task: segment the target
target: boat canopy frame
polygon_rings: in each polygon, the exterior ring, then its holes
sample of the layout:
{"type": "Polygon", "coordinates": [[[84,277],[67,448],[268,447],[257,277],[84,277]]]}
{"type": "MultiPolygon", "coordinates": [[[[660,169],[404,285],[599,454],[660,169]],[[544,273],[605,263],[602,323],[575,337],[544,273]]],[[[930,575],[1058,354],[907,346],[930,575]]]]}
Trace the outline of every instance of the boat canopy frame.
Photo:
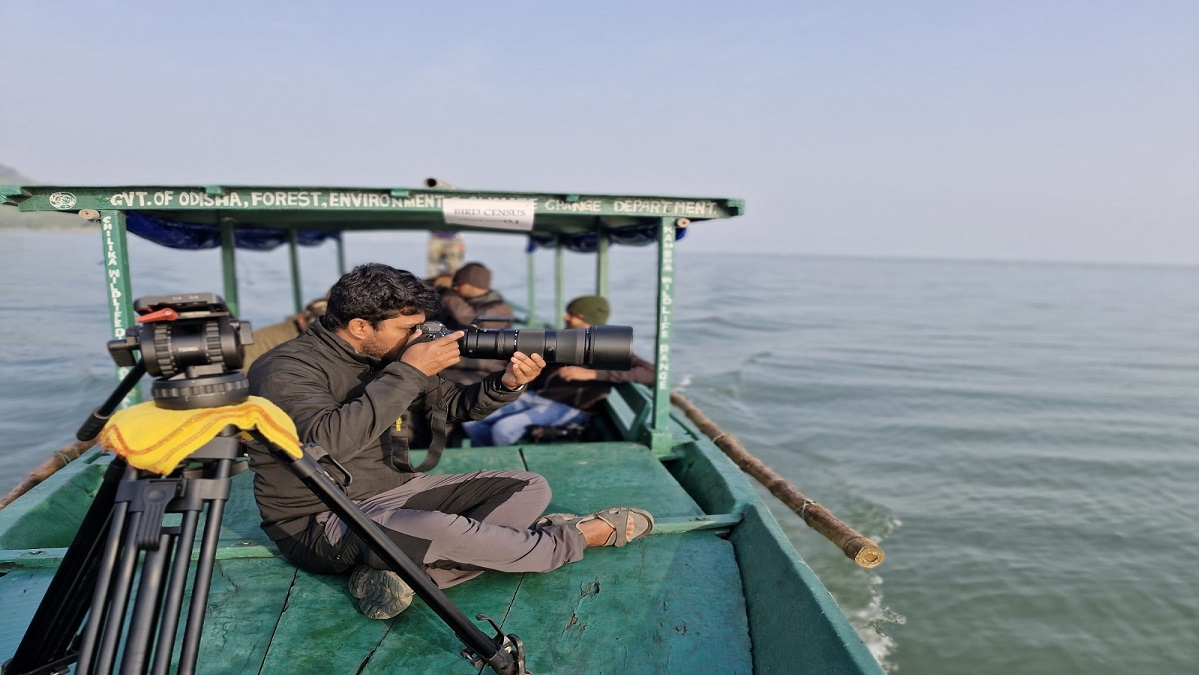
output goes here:
{"type": "MultiPolygon", "coordinates": [[[[670,430],[670,380],[674,298],[675,244],[694,221],[735,217],[745,212],[741,199],[461,190],[430,178],[422,188],[290,187],[268,186],[32,186],[0,185],[0,203],[26,211],[74,212],[100,226],[112,338],[122,339],[133,315],[128,238],[130,232],[161,245],[183,249],[220,248],[224,299],[235,316],[239,308],[236,249],[266,250],[287,244],[295,312],[303,308],[297,247],[334,241],[339,275],[346,272],[343,234],[355,231],[441,231],[493,233],[527,237],[527,325],[534,325],[536,304],[534,252],[540,247],[555,250],[555,317],[564,313],[565,250],[596,254],[595,293],[607,295],[611,245],[656,245],[658,254],[655,372],[648,438],[639,439],[657,452],[668,452],[673,442],[670,430]]],[[[129,369],[118,368],[117,379],[123,378],[129,369]]]]}

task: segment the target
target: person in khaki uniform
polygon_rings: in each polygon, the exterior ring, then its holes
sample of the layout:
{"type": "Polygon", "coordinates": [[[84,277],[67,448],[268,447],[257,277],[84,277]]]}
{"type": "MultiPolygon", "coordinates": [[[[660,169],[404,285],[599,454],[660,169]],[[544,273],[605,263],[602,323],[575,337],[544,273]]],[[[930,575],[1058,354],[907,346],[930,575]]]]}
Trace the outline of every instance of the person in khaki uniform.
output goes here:
{"type": "Polygon", "coordinates": [[[327,301],[324,297],[308,303],[303,312],[292,316],[282,322],[266,326],[253,331],[254,343],[243,346],[243,371],[248,371],[253,361],[261,356],[271,349],[304,333],[312,322],[324,314],[327,301]]]}

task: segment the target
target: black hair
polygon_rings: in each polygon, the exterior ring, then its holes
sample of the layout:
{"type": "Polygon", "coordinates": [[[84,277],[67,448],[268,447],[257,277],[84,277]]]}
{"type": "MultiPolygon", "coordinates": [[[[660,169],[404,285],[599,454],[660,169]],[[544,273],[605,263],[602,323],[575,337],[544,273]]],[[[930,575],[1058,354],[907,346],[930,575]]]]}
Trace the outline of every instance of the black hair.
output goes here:
{"type": "Polygon", "coordinates": [[[324,327],[330,330],[337,330],[346,327],[353,318],[360,318],[369,322],[377,330],[381,322],[398,316],[424,313],[430,317],[438,313],[442,306],[440,295],[410,272],[397,269],[381,263],[367,263],[356,267],[341,277],[330,290],[325,314],[319,319],[324,327]]]}

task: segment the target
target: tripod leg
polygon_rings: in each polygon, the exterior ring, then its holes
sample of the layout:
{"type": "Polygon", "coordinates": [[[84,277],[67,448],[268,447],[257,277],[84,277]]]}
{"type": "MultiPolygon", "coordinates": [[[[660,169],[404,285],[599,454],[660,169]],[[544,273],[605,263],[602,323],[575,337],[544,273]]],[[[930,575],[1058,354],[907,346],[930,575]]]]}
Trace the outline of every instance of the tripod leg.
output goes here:
{"type": "Polygon", "coordinates": [[[282,462],[358,535],[401,577],[454,632],[471,653],[479,655],[480,665],[486,664],[502,675],[523,672],[522,659],[514,657],[508,649],[519,645],[519,641],[500,633],[494,641],[485,634],[461,612],[415,563],[392,541],[383,534],[377,524],[372,521],[342,492],[335,485],[316,461],[304,452],[298,459],[288,454],[257,431],[251,431],[254,438],[269,449],[276,460],[282,462]]]}
{"type": "Polygon", "coordinates": [[[97,569],[112,520],[112,513],[119,482],[126,469],[124,460],[116,457],[106,471],[101,485],[29,625],[25,635],[7,666],[6,672],[26,672],[66,658],[72,649],[71,644],[84,620],[97,578],[97,569]]]}
{"type": "MultiPolygon", "coordinates": [[[[87,675],[91,659],[85,661],[83,655],[92,641],[88,638],[94,634],[93,625],[99,633],[99,645],[95,652],[94,668],[100,673],[108,673],[112,671],[124,625],[132,583],[140,554],[136,545],[136,533],[145,514],[133,511],[129,516],[124,532],[114,531],[110,536],[110,545],[117,544],[120,550],[113,553],[114,563],[108,575],[108,553],[98,581],[101,585],[93,599],[80,656],[78,675],[87,675]]],[[[123,513],[128,504],[118,504],[113,514],[123,513]]]]}
{"type": "Polygon", "coordinates": [[[165,532],[160,535],[157,549],[146,552],[142,565],[134,609],[124,644],[120,672],[124,675],[139,675],[145,672],[145,665],[151,654],[151,647],[159,621],[168,567],[171,561],[174,535],[165,532]]]}
{"type": "MultiPolygon", "coordinates": [[[[227,492],[224,498],[215,498],[210,501],[201,546],[200,556],[197,562],[193,590],[186,627],[179,660],[179,675],[189,675],[194,672],[197,658],[218,543],[225,502],[227,497],[227,492]]],[[[216,462],[213,479],[223,485],[227,491],[231,470],[232,460],[222,459],[216,462]]]]}
{"type": "MultiPolygon", "coordinates": [[[[175,546],[175,556],[163,602],[165,607],[172,608],[181,607],[187,581],[191,555],[195,540],[198,518],[198,511],[185,511],[175,546]]],[[[169,611],[163,613],[151,673],[163,673],[168,671],[179,622],[179,611],[169,611]]]]}

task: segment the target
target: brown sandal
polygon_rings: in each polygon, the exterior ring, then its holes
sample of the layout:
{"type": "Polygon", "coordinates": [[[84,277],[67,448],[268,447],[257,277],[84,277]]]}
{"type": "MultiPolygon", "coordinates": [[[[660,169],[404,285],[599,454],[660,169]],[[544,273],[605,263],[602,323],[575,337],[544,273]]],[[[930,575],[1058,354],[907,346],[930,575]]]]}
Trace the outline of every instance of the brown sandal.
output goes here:
{"type": "Polygon", "coordinates": [[[614,531],[602,546],[624,547],[628,542],[645,535],[652,531],[654,524],[653,516],[649,512],[642,509],[627,507],[616,507],[598,511],[574,521],[576,525],[593,520],[601,520],[612,527],[614,531]],[[632,515],[634,527],[632,536],[627,535],[628,520],[632,515]]]}

